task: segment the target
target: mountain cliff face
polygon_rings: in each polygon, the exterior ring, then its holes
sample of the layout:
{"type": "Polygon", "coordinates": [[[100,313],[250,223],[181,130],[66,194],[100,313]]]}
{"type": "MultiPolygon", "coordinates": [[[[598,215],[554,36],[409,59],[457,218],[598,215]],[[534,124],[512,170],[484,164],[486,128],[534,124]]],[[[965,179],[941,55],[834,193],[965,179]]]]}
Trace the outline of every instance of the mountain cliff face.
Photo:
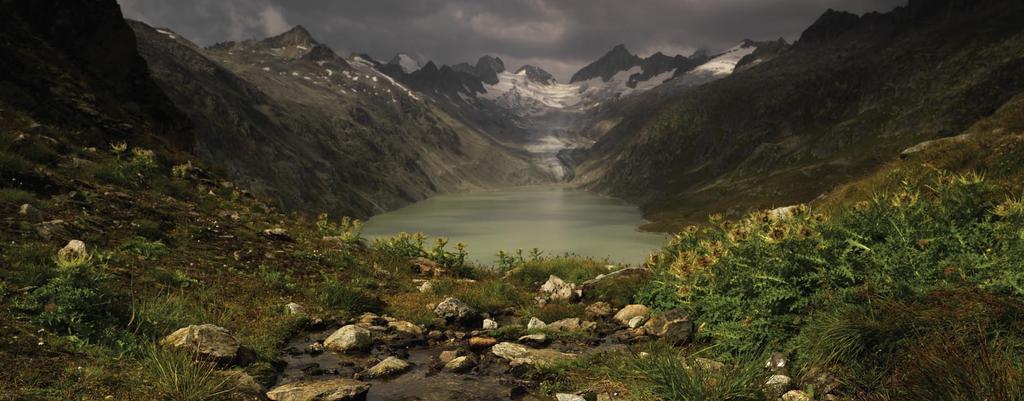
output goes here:
{"type": "Polygon", "coordinates": [[[745,68],[726,78],[680,91],[656,90],[648,92],[610,118],[602,120],[605,133],[591,149],[575,156],[583,161],[577,180],[583,185],[641,203],[653,219],[678,222],[693,221],[712,212],[738,212],[748,208],[778,206],[812,200],[839,183],[862,176],[915,143],[955,135],[992,112],[1024,88],[1024,5],[1015,1],[970,2],[954,1],[915,1],[890,13],[859,16],[829,11],[810,27],[790,50],[777,49],[775,57],[752,64],[744,61],[757,56],[752,51],[733,64],[745,68]]]}
{"type": "MultiPolygon", "coordinates": [[[[157,29],[132,21],[140,51],[149,64],[159,85],[196,125],[196,153],[224,168],[232,179],[261,194],[277,199],[284,206],[293,210],[322,211],[362,217],[388,210],[443,192],[533,183],[547,179],[523,158],[512,153],[428,103],[410,89],[375,70],[380,65],[359,55],[349,60],[340,58],[301,27],[262,41],[227,42],[203,49],[167,29],[157,29]]],[[[445,74],[428,64],[416,74],[445,74]]]]}
{"type": "Polygon", "coordinates": [[[80,139],[93,146],[107,147],[110,141],[129,140],[147,143],[151,146],[166,145],[170,150],[189,151],[192,145],[192,136],[188,122],[150,78],[146,64],[135,49],[135,40],[115,2],[95,0],[82,1],[46,0],[32,1],[1,0],[0,8],[0,101],[10,108],[29,111],[33,118],[78,128],[80,139]]]}

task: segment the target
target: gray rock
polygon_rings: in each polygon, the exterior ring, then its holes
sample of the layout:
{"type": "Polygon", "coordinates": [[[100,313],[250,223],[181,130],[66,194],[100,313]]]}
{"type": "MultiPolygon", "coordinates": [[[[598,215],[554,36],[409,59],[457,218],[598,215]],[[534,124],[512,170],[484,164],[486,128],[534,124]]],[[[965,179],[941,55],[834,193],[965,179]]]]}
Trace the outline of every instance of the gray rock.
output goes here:
{"type": "Polygon", "coordinates": [[[403,373],[412,368],[411,364],[403,360],[393,356],[390,356],[363,372],[362,376],[367,379],[376,379],[394,376],[403,373]]]}
{"type": "Polygon", "coordinates": [[[635,316],[627,322],[627,326],[631,329],[635,329],[642,326],[646,321],[646,317],[642,316],[635,316]]]}
{"type": "Polygon", "coordinates": [[[529,330],[540,329],[544,329],[547,325],[546,323],[539,319],[535,317],[531,317],[530,321],[528,322],[527,327],[529,330]]]}
{"type": "Polygon", "coordinates": [[[285,305],[285,310],[289,313],[287,314],[300,315],[305,314],[305,308],[301,306],[301,305],[297,303],[292,302],[285,305]]]}
{"type": "Polygon", "coordinates": [[[523,365],[534,366],[548,366],[555,363],[575,358],[575,355],[560,352],[548,349],[533,349],[519,344],[504,342],[496,345],[491,348],[491,352],[496,356],[508,360],[512,366],[519,366],[523,365]]]}
{"type": "Polygon", "coordinates": [[[765,363],[765,368],[775,374],[788,375],[788,359],[785,354],[776,352],[771,355],[769,359],[765,363]]]}
{"type": "Polygon", "coordinates": [[[773,398],[777,398],[791,388],[792,380],[789,376],[776,374],[769,377],[764,385],[766,393],[773,398]]]}
{"type": "Polygon", "coordinates": [[[329,336],[324,342],[324,347],[328,350],[339,352],[345,352],[366,351],[372,344],[372,339],[371,332],[364,328],[354,325],[349,325],[341,328],[329,336]]]}
{"type": "Polygon", "coordinates": [[[535,347],[545,346],[548,342],[548,337],[544,334],[531,334],[519,337],[517,340],[520,343],[535,347]]]}
{"type": "Polygon", "coordinates": [[[456,373],[465,373],[473,369],[477,364],[477,357],[473,354],[456,357],[444,364],[444,369],[456,373]]]}
{"type": "Polygon", "coordinates": [[[88,253],[85,243],[79,240],[70,240],[63,248],[58,251],[58,257],[64,259],[84,258],[88,253]]]}
{"type": "Polygon", "coordinates": [[[599,319],[603,319],[608,317],[612,315],[612,309],[611,305],[605,302],[601,301],[588,305],[585,311],[585,315],[592,318],[599,319]]]}
{"type": "Polygon", "coordinates": [[[630,320],[638,316],[649,316],[650,312],[646,306],[638,304],[631,305],[627,305],[614,315],[614,319],[624,325],[627,325],[630,320]]]}
{"type": "Polygon", "coordinates": [[[552,301],[572,301],[578,299],[579,293],[573,284],[569,283],[554,275],[550,275],[547,281],[540,287],[540,292],[545,295],[546,299],[552,301]]]}
{"type": "Polygon", "coordinates": [[[467,324],[479,318],[479,313],[471,307],[460,300],[455,298],[449,297],[437,305],[434,309],[434,314],[450,323],[456,323],[467,324]]]}
{"type": "Polygon", "coordinates": [[[555,395],[557,401],[586,401],[585,398],[579,395],[563,393],[559,393],[555,395]]]}
{"type": "Polygon", "coordinates": [[[281,228],[271,228],[263,230],[263,235],[271,239],[285,241],[293,241],[285,229],[281,228]]]}
{"type": "Polygon", "coordinates": [[[499,328],[499,325],[497,321],[490,319],[484,319],[483,323],[482,324],[482,328],[485,330],[494,330],[499,328]]]}
{"type": "Polygon", "coordinates": [[[782,395],[782,401],[813,401],[812,397],[804,391],[796,390],[792,390],[782,395]]]}
{"type": "Polygon", "coordinates": [[[287,383],[274,388],[267,392],[266,397],[273,401],[358,401],[366,399],[366,395],[370,388],[370,384],[352,379],[337,378],[326,380],[309,380],[287,383]]]}
{"type": "Polygon", "coordinates": [[[264,388],[250,375],[240,370],[230,370],[225,372],[225,375],[231,380],[234,385],[235,391],[238,392],[249,395],[259,395],[264,392],[264,388]]]}
{"type": "Polygon", "coordinates": [[[415,324],[407,321],[394,320],[387,323],[388,328],[404,336],[416,338],[422,336],[423,332],[422,328],[415,324]]]}
{"type": "Polygon", "coordinates": [[[233,361],[239,353],[239,342],[230,333],[227,329],[211,324],[191,325],[177,330],[159,341],[161,345],[185,350],[196,353],[201,356],[222,363],[227,363],[233,361]]]}
{"type": "Polygon", "coordinates": [[[659,337],[668,342],[675,345],[683,345],[688,343],[693,339],[694,327],[693,323],[687,319],[678,319],[669,322],[664,325],[659,337]]]}

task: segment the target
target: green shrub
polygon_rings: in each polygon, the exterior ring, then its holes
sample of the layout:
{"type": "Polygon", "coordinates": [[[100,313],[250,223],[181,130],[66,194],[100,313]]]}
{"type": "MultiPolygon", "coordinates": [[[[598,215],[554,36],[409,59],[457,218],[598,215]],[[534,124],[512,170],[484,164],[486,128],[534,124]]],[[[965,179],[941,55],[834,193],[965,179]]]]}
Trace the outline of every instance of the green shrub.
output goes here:
{"type": "Polygon", "coordinates": [[[235,386],[227,376],[219,373],[214,363],[202,360],[189,353],[161,347],[153,346],[143,364],[150,382],[161,395],[167,399],[177,401],[202,401],[223,399],[233,391],[235,386]]]}
{"type": "Polygon", "coordinates": [[[321,213],[318,217],[316,225],[323,236],[338,237],[345,245],[351,245],[358,244],[362,239],[361,235],[363,224],[360,220],[347,217],[343,217],[338,223],[331,222],[328,217],[328,213],[321,213]]]}
{"type": "Polygon", "coordinates": [[[717,350],[727,353],[756,350],[765,347],[782,348],[805,327],[809,313],[818,310],[832,310],[846,304],[862,302],[865,291],[881,298],[916,298],[936,290],[967,284],[1005,295],[1023,295],[1024,273],[1018,268],[1024,249],[1019,201],[996,202],[997,194],[979,175],[942,175],[920,192],[909,184],[896,193],[881,195],[827,218],[812,212],[803,206],[794,209],[789,216],[760,211],[738,222],[714,220],[708,226],[688,228],[665,247],[657,269],[677,275],[679,282],[659,288],[655,284],[642,291],[639,298],[667,305],[675,304],[667,294],[675,286],[679,303],[706,327],[698,333],[701,339],[715,342],[717,350]]]}
{"type": "Polygon", "coordinates": [[[121,249],[127,251],[132,252],[147,259],[151,259],[166,255],[168,252],[167,247],[160,241],[152,241],[142,237],[136,237],[127,241],[121,245],[121,249]]]}
{"type": "Polygon", "coordinates": [[[18,303],[18,307],[36,314],[34,319],[36,323],[62,334],[72,335],[90,340],[101,340],[109,334],[109,330],[126,322],[127,307],[120,296],[116,294],[110,286],[108,276],[92,267],[92,259],[88,254],[82,253],[65,258],[59,257],[55,259],[57,264],[56,275],[44,285],[32,291],[18,303]]]}
{"type": "Polygon", "coordinates": [[[4,178],[5,181],[11,178],[34,174],[33,168],[33,164],[20,155],[18,154],[5,151],[0,151],[0,178],[4,178]]]}
{"type": "Polygon", "coordinates": [[[94,173],[96,178],[110,184],[134,188],[141,188],[148,187],[150,183],[159,173],[153,151],[141,148],[134,148],[127,152],[127,145],[121,143],[112,145],[112,150],[116,158],[98,166],[94,173]]]}

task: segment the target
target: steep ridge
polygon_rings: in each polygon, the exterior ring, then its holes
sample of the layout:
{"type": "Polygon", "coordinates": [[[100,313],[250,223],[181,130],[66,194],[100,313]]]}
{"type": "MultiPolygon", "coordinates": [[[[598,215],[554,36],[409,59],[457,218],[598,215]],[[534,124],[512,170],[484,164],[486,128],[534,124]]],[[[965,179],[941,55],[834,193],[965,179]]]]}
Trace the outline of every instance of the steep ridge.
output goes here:
{"type": "Polygon", "coordinates": [[[166,147],[177,152],[190,151],[193,140],[188,122],[150,78],[145,61],[135,51],[135,41],[130,29],[124,22],[118,5],[112,1],[91,1],[82,3],[62,0],[21,1],[1,0],[0,5],[0,96],[0,101],[9,108],[29,111],[32,117],[40,121],[55,122],[78,131],[78,139],[91,146],[107,147],[111,141],[131,140],[152,147],[166,147]]]}
{"type": "Polygon", "coordinates": [[[715,212],[736,213],[749,208],[777,206],[812,200],[838,184],[866,174],[914,143],[955,135],[974,122],[986,116],[1024,88],[1024,7],[1017,1],[970,2],[947,0],[943,1],[914,1],[889,13],[871,13],[861,16],[829,10],[804,33],[792,49],[752,65],[753,51],[733,61],[743,69],[727,78],[679,91],[651,91],[601,124],[600,141],[590,150],[573,155],[583,161],[577,183],[640,203],[655,221],[683,223],[715,212]]]}
{"type": "MultiPolygon", "coordinates": [[[[276,199],[289,210],[323,211],[360,217],[391,210],[437,193],[542,182],[549,179],[525,160],[457,121],[404,86],[375,70],[380,64],[361,56],[344,60],[300,27],[261,41],[225,42],[203,49],[167,29],[157,29],[132,21],[142,55],[146,58],[159,84],[196,125],[196,153],[226,169],[230,178],[259,193],[276,199]]],[[[441,73],[430,63],[415,73],[441,73]]]]}

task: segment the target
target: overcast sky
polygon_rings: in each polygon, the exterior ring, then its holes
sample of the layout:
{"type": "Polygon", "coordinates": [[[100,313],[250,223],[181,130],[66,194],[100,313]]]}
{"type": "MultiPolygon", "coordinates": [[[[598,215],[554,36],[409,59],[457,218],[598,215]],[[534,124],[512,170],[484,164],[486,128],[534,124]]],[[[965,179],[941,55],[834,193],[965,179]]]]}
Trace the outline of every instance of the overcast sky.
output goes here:
{"type": "Polygon", "coordinates": [[[503,58],[509,70],[525,64],[539,65],[564,82],[575,71],[599,57],[616,44],[623,43],[634,53],[646,55],[659,51],[669,54],[690,54],[694,49],[724,50],[744,39],[767,40],[782,37],[792,41],[827,8],[856,12],[888,11],[907,0],[427,0],[118,0],[126,17],[169,28],[201,45],[208,45],[219,41],[266,37],[282,32],[297,24],[305,26],[317,40],[330,46],[340,54],[362,51],[385,62],[398,52],[408,53],[422,60],[433,60],[445,64],[476,60],[482,54],[491,54],[503,58]]]}

